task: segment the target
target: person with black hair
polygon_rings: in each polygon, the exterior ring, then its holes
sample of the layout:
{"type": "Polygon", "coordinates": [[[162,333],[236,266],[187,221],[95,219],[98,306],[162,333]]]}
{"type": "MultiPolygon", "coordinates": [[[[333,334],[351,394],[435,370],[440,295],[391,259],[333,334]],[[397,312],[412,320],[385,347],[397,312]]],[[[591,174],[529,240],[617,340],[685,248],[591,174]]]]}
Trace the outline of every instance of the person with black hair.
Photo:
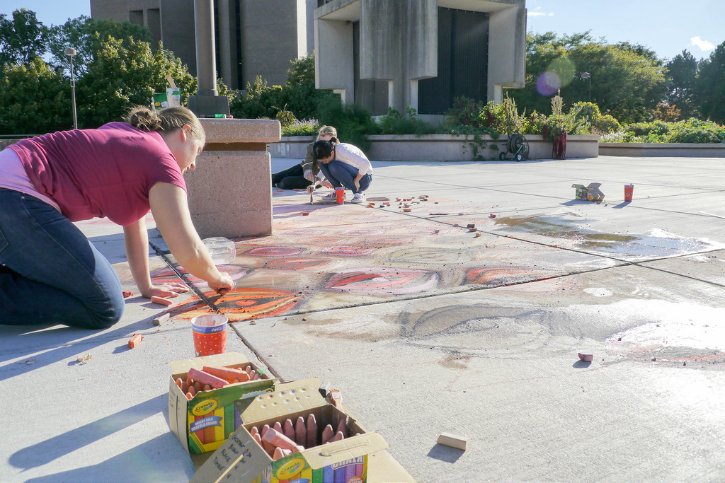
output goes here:
{"type": "MultiPolygon", "coordinates": [[[[331,188],[330,184],[321,178],[319,164],[315,158],[313,152],[313,147],[314,143],[310,143],[307,147],[305,159],[300,163],[272,175],[272,186],[277,188],[289,190],[296,189],[303,189],[307,188],[312,189],[319,182],[331,188]]],[[[325,125],[318,130],[318,135],[315,141],[333,139],[337,137],[337,132],[334,127],[325,125]]]]}
{"type": "MultiPolygon", "coordinates": [[[[328,142],[323,140],[315,142],[313,149],[315,157],[320,162],[320,168],[326,179],[335,187],[343,187],[353,192],[352,203],[364,203],[366,199],[364,192],[368,189],[372,181],[373,168],[370,162],[361,149],[354,145],[346,143],[340,143],[334,138],[328,142]]],[[[336,196],[334,192],[324,196],[323,201],[334,201],[336,196]]]]}

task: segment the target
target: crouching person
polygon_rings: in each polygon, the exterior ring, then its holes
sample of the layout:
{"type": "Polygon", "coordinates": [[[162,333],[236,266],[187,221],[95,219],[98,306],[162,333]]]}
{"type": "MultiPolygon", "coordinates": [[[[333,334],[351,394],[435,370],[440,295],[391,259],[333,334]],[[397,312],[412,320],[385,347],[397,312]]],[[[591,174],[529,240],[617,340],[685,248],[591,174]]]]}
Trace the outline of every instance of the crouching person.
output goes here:
{"type": "MultiPolygon", "coordinates": [[[[328,141],[322,140],[315,142],[313,149],[315,157],[320,162],[320,168],[326,179],[332,184],[333,188],[342,187],[353,192],[352,203],[365,203],[365,192],[371,184],[373,170],[370,162],[363,152],[356,146],[346,143],[340,143],[334,138],[328,141]]],[[[322,199],[326,201],[334,201],[336,196],[334,192],[322,199]]]]}

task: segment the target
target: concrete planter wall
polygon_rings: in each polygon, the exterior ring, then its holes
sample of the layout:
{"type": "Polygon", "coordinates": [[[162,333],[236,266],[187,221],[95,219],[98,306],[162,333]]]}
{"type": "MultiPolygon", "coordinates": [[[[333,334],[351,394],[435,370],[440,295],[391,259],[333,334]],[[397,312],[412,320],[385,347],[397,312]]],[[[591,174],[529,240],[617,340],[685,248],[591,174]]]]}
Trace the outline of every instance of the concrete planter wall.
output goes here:
{"type": "MultiPolygon", "coordinates": [[[[473,160],[472,137],[456,136],[445,134],[419,135],[378,135],[368,136],[371,146],[367,153],[370,159],[385,161],[468,161],[473,160]]],[[[314,137],[282,137],[280,142],[269,146],[270,154],[274,157],[304,158],[307,144],[313,141],[314,137]]],[[[567,158],[594,158],[598,156],[598,136],[592,135],[568,136],[567,149],[567,158]]],[[[552,143],[539,135],[526,135],[530,150],[528,159],[551,159],[552,143]]],[[[499,151],[505,151],[506,137],[495,141],[486,136],[482,154],[485,159],[498,159],[499,151]],[[491,149],[495,145],[499,149],[491,149]]]]}
{"type": "Polygon", "coordinates": [[[599,145],[599,154],[609,156],[644,157],[714,157],[721,158],[725,157],[725,144],[711,144],[681,143],[659,144],[637,143],[603,143],[599,145]]]}

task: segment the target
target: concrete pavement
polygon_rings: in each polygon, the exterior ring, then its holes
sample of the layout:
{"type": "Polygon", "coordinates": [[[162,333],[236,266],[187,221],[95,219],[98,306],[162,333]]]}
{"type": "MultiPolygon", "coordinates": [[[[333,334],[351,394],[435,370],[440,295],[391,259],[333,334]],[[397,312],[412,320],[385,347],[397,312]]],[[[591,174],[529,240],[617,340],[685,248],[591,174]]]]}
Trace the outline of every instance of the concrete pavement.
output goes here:
{"type": "MultiPolygon", "coordinates": [[[[419,481],[545,480],[550,481],[722,481],[725,476],[725,294],[725,167],[719,159],[602,157],[561,161],[426,163],[376,163],[373,183],[368,195],[377,206],[309,204],[305,192],[275,192],[274,236],[238,241],[234,271],[242,300],[247,291],[265,289],[268,303],[253,306],[260,318],[251,325],[248,311],[227,308],[237,321],[228,348],[254,356],[241,337],[287,380],[316,376],[341,388],[346,406],[371,430],[380,432],[390,445],[390,453],[419,481]],[[573,183],[601,182],[606,198],[601,204],[573,200],[573,183]],[[465,453],[435,444],[441,431],[469,436],[469,448],[465,453]],[[633,203],[623,203],[623,184],[635,183],[633,203]],[[593,363],[579,362],[577,352],[594,353],[593,363]],[[407,213],[395,198],[411,199],[407,213]],[[379,208],[382,198],[388,198],[392,206],[379,208]]],[[[194,356],[187,311],[159,328],[149,322],[163,308],[134,296],[122,321],[108,331],[90,332],[60,327],[0,328],[0,373],[5,395],[0,471],[6,481],[183,481],[193,476],[194,466],[168,428],[166,410],[168,362],[194,356]],[[139,348],[128,351],[125,343],[135,331],[146,335],[139,348]]],[[[136,292],[126,265],[120,228],[99,220],[78,224],[114,264],[125,286],[136,292]]],[[[273,171],[289,166],[298,160],[274,159],[273,171]]],[[[164,263],[155,256],[152,263],[162,276],[164,263]]],[[[164,243],[153,229],[152,242],[164,243]]]]}

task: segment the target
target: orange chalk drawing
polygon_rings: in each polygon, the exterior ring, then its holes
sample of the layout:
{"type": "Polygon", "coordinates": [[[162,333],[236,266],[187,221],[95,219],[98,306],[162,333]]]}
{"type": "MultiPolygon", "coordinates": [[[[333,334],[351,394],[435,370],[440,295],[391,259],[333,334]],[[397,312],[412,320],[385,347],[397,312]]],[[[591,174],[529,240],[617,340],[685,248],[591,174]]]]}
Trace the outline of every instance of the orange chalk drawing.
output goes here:
{"type": "Polygon", "coordinates": [[[519,282],[536,279],[536,275],[529,269],[522,267],[478,267],[467,270],[466,275],[466,283],[471,284],[491,286],[499,286],[509,284],[513,282],[519,282]]]}
{"type": "MultiPolygon", "coordinates": [[[[237,288],[218,298],[216,294],[212,292],[204,294],[212,299],[217,306],[228,318],[230,322],[248,320],[263,317],[271,317],[283,314],[294,308],[300,302],[295,293],[287,291],[262,288],[237,288]]],[[[202,301],[197,300],[174,308],[172,316],[185,318],[189,318],[210,313],[211,309],[202,301]]]]}
{"type": "Polygon", "coordinates": [[[389,294],[402,294],[423,292],[436,288],[439,278],[437,273],[420,270],[401,269],[381,267],[358,270],[350,270],[341,272],[334,275],[329,279],[326,285],[326,289],[348,292],[382,295],[389,294]]]}

